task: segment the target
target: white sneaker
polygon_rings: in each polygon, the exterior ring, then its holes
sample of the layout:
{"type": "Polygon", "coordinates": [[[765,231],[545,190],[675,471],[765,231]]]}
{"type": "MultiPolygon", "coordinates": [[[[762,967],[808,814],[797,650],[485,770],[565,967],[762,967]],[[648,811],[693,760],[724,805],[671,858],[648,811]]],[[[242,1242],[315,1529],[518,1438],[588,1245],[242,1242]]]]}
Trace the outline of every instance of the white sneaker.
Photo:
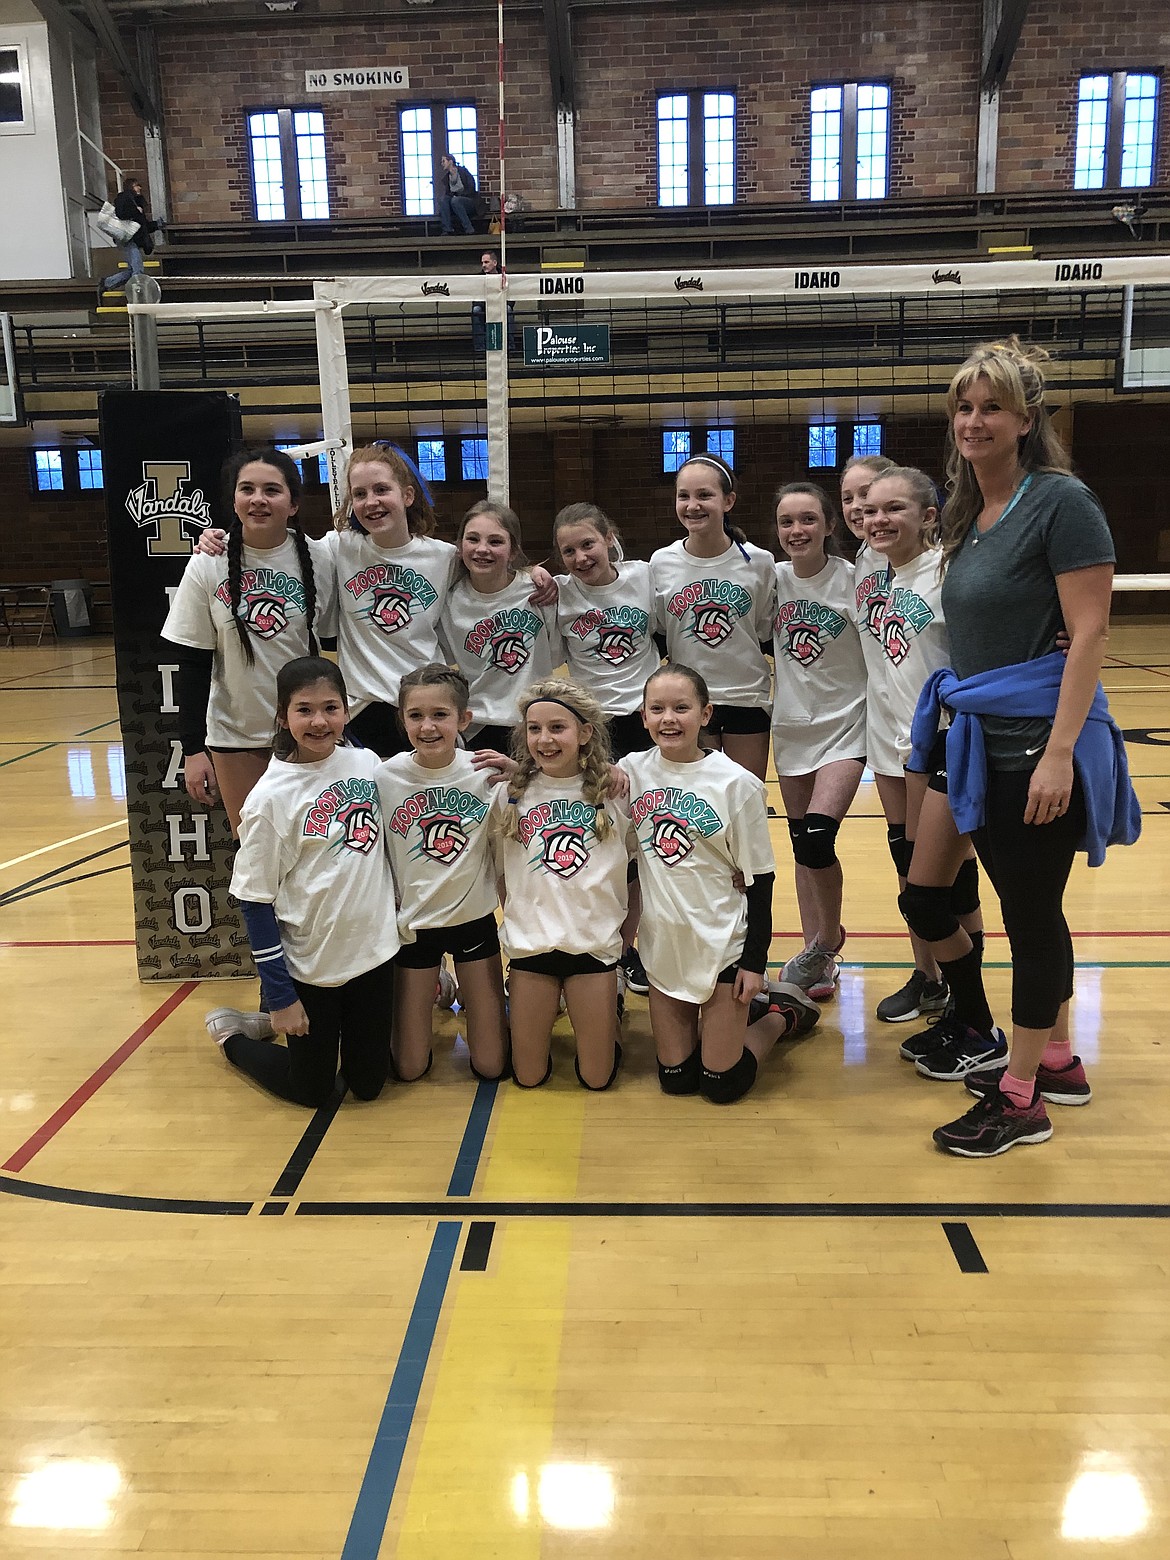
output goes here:
{"type": "Polygon", "coordinates": [[[264,1012],[253,1012],[245,1013],[229,1007],[222,1007],[209,1011],[205,1016],[205,1026],[209,1034],[221,1046],[230,1035],[239,1034],[261,1040],[271,1040],[275,1038],[269,1015],[264,1012]]]}

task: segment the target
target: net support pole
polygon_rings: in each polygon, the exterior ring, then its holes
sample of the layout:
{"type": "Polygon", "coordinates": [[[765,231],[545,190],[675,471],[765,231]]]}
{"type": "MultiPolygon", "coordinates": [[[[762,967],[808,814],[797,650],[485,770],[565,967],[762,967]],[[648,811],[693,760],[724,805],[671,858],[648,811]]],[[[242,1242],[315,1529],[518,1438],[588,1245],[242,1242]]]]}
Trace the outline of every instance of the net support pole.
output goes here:
{"type": "Polygon", "coordinates": [[[506,299],[506,277],[501,275],[498,287],[488,283],[485,295],[486,353],[486,414],[488,453],[488,498],[504,505],[510,503],[508,342],[506,299]]]}
{"type": "Polygon", "coordinates": [[[328,449],[329,479],[332,508],[336,511],[340,507],[344,492],[344,474],[353,445],[347,357],[344,331],[343,306],[318,293],[319,284],[315,284],[315,321],[320,380],[323,440],[341,440],[340,446],[328,449]]]}

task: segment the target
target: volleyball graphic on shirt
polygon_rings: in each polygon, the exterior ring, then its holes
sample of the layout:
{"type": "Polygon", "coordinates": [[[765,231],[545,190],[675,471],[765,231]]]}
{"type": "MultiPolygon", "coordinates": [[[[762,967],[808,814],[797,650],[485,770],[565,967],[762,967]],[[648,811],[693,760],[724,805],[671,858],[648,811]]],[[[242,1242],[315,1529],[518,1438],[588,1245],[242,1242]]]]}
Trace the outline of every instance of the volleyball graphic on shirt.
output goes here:
{"type": "Polygon", "coordinates": [[[858,628],[861,633],[867,633],[880,642],[883,610],[886,604],[888,585],[888,572],[883,570],[869,575],[856,583],[856,601],[858,628]]]}
{"type": "Polygon", "coordinates": [[[436,813],[419,819],[420,842],[417,853],[443,865],[451,865],[463,855],[469,844],[469,839],[460,817],[450,814],[436,813]]]}
{"type": "Polygon", "coordinates": [[[687,636],[708,646],[716,646],[727,640],[733,633],[738,620],[750,615],[753,609],[752,597],[748,591],[734,582],[726,579],[709,578],[690,582],[668,599],[666,604],[668,612],[682,623],[687,636]]]}
{"type": "Polygon", "coordinates": [[[545,628],[544,620],[526,607],[502,610],[476,623],[464,638],[464,649],[510,676],[522,670],[531,660],[535,643],[545,628]]]}
{"type": "Polygon", "coordinates": [[[259,590],[242,596],[240,605],[239,616],[258,637],[265,639],[274,638],[287,627],[288,618],[285,600],[265,590],[259,590]]]}
{"type": "Polygon", "coordinates": [[[584,826],[558,824],[540,832],[545,845],[542,854],[533,864],[533,868],[540,867],[560,878],[568,879],[576,876],[589,862],[589,852],[586,842],[586,830],[584,826]]]}
{"type": "Polygon", "coordinates": [[[909,654],[913,640],[934,620],[934,612],[926,601],[913,590],[896,586],[890,593],[882,612],[879,636],[883,654],[892,665],[900,665],[909,654]]]}
{"type": "Polygon", "coordinates": [[[505,630],[490,639],[491,665],[513,676],[527,664],[531,656],[531,644],[522,633],[512,630],[505,630]]]}
{"type": "Polygon", "coordinates": [[[615,624],[607,624],[598,631],[598,641],[595,654],[611,665],[620,665],[632,658],[637,652],[637,639],[633,630],[626,626],[615,624]]]}
{"type": "Polygon", "coordinates": [[[686,859],[694,849],[694,842],[685,820],[668,813],[653,814],[650,820],[651,828],[649,843],[656,856],[667,866],[674,866],[686,859]]]}
{"type": "MultiPolygon", "coordinates": [[[[306,605],[303,583],[282,571],[261,568],[242,570],[240,577],[238,619],[245,623],[251,633],[262,639],[274,639],[287,629],[292,611],[304,614],[306,605]]],[[[230,582],[225,579],[217,587],[215,597],[230,613],[232,609],[230,582]]]]}
{"type": "Polygon", "coordinates": [[[389,637],[409,627],[413,618],[433,606],[438,601],[438,594],[431,582],[415,569],[396,564],[376,564],[363,569],[345,581],[343,588],[358,605],[358,615],[366,618],[389,637]]]}
{"type": "Polygon", "coordinates": [[[368,615],[369,620],[387,634],[393,634],[408,626],[411,619],[411,593],[397,586],[375,588],[368,615]]]}
{"type": "Polygon", "coordinates": [[[347,804],[337,814],[337,821],[343,832],[337,848],[346,848],[363,855],[368,854],[375,846],[380,836],[376,804],[362,800],[347,804]]]}
{"type": "Polygon", "coordinates": [[[340,825],[342,833],[336,844],[366,855],[380,836],[378,793],[374,780],[362,778],[347,778],[339,780],[322,792],[307,810],[302,830],[304,837],[327,838],[335,824],[340,825]]]}
{"type": "Polygon", "coordinates": [[[801,665],[808,666],[819,660],[828,644],[839,637],[846,625],[846,619],[833,609],[819,602],[802,599],[781,601],[774,623],[774,631],[779,648],[784,654],[801,665]]]}

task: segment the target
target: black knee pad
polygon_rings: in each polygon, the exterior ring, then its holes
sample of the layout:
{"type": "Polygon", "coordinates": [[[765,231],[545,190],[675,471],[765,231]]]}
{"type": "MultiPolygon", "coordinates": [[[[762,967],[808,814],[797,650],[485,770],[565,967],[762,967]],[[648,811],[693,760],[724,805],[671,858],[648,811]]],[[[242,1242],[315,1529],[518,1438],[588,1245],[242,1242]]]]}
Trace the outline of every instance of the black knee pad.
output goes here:
{"type": "Polygon", "coordinates": [[[979,874],[977,861],[972,858],[964,861],[958,871],[951,889],[951,906],[957,916],[972,914],[980,908],[979,874]]]}
{"type": "Polygon", "coordinates": [[[658,1071],[660,1086],[663,1093],[670,1095],[693,1095],[699,1092],[700,1080],[702,1069],[700,1052],[697,1047],[683,1063],[671,1066],[658,1063],[658,1071]]]}
{"type": "Polygon", "coordinates": [[[799,842],[793,841],[794,856],[798,864],[816,870],[829,868],[837,862],[835,845],[840,823],[827,815],[809,812],[803,820],[804,830],[799,842]]]}
{"type": "Polygon", "coordinates": [[[898,875],[903,878],[908,877],[913,851],[913,842],[907,840],[905,825],[890,825],[887,829],[887,838],[889,851],[898,875]]]}
{"type": "Polygon", "coordinates": [[[518,1087],[526,1089],[533,1089],[542,1087],[548,1083],[552,1076],[553,1070],[553,1061],[550,1053],[544,1076],[535,1084],[524,1084],[516,1075],[513,1067],[511,1077],[512,1082],[518,1087]]]}
{"type": "Polygon", "coordinates": [[[703,1067],[701,1072],[700,1091],[704,1097],[712,1103],[723,1104],[733,1103],[741,1098],[750,1090],[756,1079],[758,1065],[754,1054],[745,1048],[739,1060],[726,1070],[716,1071],[703,1067]]]}
{"type": "Polygon", "coordinates": [[[927,943],[945,942],[958,928],[959,924],[951,902],[952,889],[927,887],[908,882],[907,888],[898,896],[899,909],[911,931],[927,943]]]}
{"type": "Polygon", "coordinates": [[[806,825],[804,816],[797,818],[788,817],[787,824],[794,859],[799,862],[806,825]]]}
{"type": "Polygon", "coordinates": [[[579,1061],[575,1056],[574,1065],[578,1082],[585,1088],[593,1092],[602,1092],[610,1088],[616,1080],[622,1061],[622,1049],[620,1043],[615,1043],[615,1057],[611,1073],[605,1083],[598,1086],[587,1083],[580,1071],[579,1061]]]}

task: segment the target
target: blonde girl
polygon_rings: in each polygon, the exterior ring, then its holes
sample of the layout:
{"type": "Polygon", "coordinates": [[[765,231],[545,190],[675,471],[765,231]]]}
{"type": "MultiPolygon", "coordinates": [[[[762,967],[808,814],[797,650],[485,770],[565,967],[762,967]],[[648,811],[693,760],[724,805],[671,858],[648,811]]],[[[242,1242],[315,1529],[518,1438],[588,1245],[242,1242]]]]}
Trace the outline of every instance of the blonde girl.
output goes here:
{"type": "Polygon", "coordinates": [[[563,658],[557,631],[555,606],[540,606],[533,600],[534,580],[522,547],[520,521],[512,508],[485,499],[470,507],[459,527],[453,583],[442,615],[442,635],[450,656],[468,681],[473,718],[466,736],[467,745],[475,749],[505,751],[510,743],[518,703],[530,684],[548,676],[563,658]]]}
{"type": "Polygon", "coordinates": [[[786,560],[776,565],[777,603],[774,630],[775,695],[772,730],[775,764],[788,821],[805,947],[785,964],[781,977],[820,1001],[833,995],[839,975],[836,955],[845,939],[841,921],[843,877],[835,846],[839,827],[856,793],[865,763],[866,667],[856,625],[853,568],[837,551],[835,514],[828,494],[811,482],[782,485],[775,495],[777,538],[786,560]]]}
{"type": "Polygon", "coordinates": [[[522,1087],[539,1087],[552,1076],[550,1039],[562,991],[576,1037],[578,1081],[591,1090],[607,1089],[615,1080],[621,1058],[617,1018],[618,966],[627,914],[628,816],[624,803],[610,798],[610,752],[604,713],[595,697],[571,681],[549,677],[523,692],[513,744],[516,772],[497,797],[498,858],[504,906],[501,940],[508,959],[513,1078],[522,1087]]]}
{"type": "Polygon", "coordinates": [[[434,663],[404,674],[400,684],[399,714],[410,749],[379,765],[376,775],[399,896],[398,923],[402,944],[396,960],[394,1059],[397,1076],[407,1082],[422,1077],[431,1067],[435,986],[444,955],[454,958],[472,1071],[479,1078],[497,1079],[506,1068],[507,1048],[503,984],[495,911],[498,901],[490,842],[492,801],[499,776],[477,765],[458,740],[472,719],[467,683],[462,674],[443,664],[434,663]]]}
{"type": "Polygon", "coordinates": [[[706,740],[762,781],[766,775],[771,714],[771,672],[763,645],[771,639],[775,592],[775,564],[771,554],[752,544],[730,518],[737,499],[735,476],[728,464],[710,452],[690,458],[676,474],[675,513],[687,536],[653,553],[650,564],[657,600],[659,629],[665,634],[668,656],[698,669],[711,691],[711,714],[706,740]]]}

